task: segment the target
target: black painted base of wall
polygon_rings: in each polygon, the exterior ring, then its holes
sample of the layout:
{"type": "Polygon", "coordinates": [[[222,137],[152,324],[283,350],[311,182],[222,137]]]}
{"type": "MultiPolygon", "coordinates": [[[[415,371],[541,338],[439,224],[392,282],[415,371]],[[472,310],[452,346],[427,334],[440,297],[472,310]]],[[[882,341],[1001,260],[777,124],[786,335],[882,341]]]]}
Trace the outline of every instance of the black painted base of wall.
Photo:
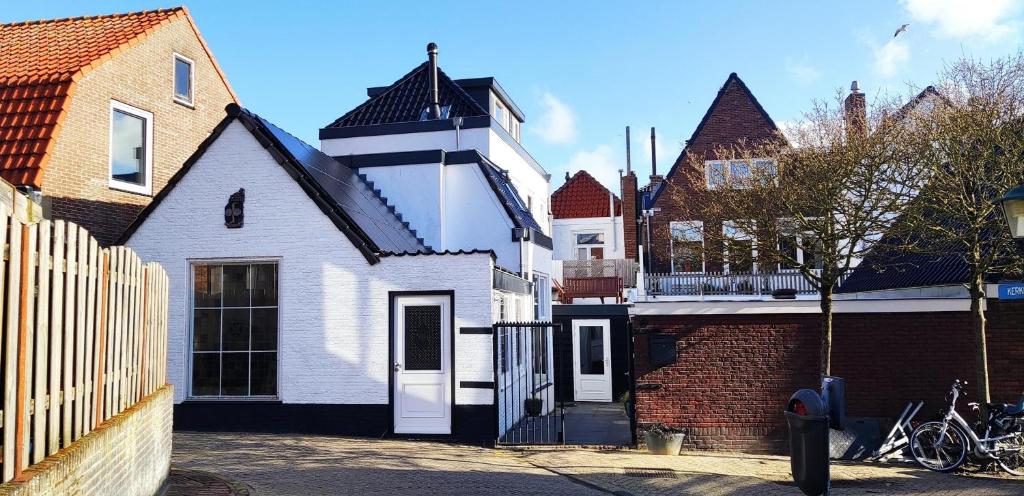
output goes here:
{"type": "Polygon", "coordinates": [[[455,405],[453,413],[453,434],[444,436],[410,435],[395,436],[391,431],[391,407],[386,404],[289,404],[277,402],[186,402],[174,405],[174,429],[181,431],[287,433],[339,435],[347,436],[425,438],[480,444],[493,444],[495,433],[495,413],[493,405],[455,405]]]}

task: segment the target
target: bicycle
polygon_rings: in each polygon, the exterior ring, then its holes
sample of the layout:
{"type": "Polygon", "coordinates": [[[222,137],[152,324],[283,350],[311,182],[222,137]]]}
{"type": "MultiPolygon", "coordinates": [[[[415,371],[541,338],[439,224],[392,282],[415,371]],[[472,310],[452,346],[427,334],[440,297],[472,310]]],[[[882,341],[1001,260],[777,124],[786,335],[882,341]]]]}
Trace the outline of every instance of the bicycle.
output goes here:
{"type": "MultiPolygon", "coordinates": [[[[961,467],[972,453],[980,461],[991,461],[1010,474],[1020,476],[1024,475],[1024,396],[1016,405],[992,403],[987,404],[989,416],[984,424],[979,422],[976,429],[972,429],[968,423],[955,409],[957,401],[964,392],[965,381],[956,380],[951,388],[949,407],[942,420],[923,423],[913,430],[910,441],[911,454],[918,463],[930,470],[941,472],[949,472],[961,467]],[[980,438],[975,431],[984,433],[980,438]]],[[[978,403],[968,403],[974,411],[980,410],[978,403]]]]}

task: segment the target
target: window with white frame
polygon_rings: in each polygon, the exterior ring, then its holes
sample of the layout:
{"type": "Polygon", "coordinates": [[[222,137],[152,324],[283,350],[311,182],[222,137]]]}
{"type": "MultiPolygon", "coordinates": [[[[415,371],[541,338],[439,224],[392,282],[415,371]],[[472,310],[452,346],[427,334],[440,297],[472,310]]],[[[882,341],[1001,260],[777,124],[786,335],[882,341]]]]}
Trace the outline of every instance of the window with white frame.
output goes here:
{"type": "Polygon", "coordinates": [[[800,266],[805,265],[813,269],[823,269],[823,245],[820,239],[810,233],[805,232],[801,233],[791,227],[783,226],[779,238],[779,250],[780,254],[779,271],[796,270],[800,266]]]}
{"type": "Polygon", "coordinates": [[[670,223],[670,248],[673,273],[692,272],[701,272],[705,271],[704,258],[704,245],[703,222],[699,221],[678,221],[670,223]]]}
{"type": "Polygon", "coordinates": [[[192,106],[194,102],[194,62],[190,59],[182,55],[175,53],[173,56],[173,96],[175,101],[182,103],[188,106],[192,106]]]}
{"type": "Polygon", "coordinates": [[[191,374],[190,395],[194,397],[275,397],[278,393],[278,265],[271,261],[216,264],[198,263],[192,264],[193,293],[192,305],[191,374]]]}
{"type": "Polygon", "coordinates": [[[534,318],[537,320],[546,320],[550,318],[549,314],[551,293],[551,288],[549,280],[547,276],[539,273],[534,273],[533,287],[534,305],[534,318]]]}
{"type": "Polygon", "coordinates": [[[153,117],[151,113],[117,101],[111,101],[110,108],[109,155],[110,169],[109,186],[113,188],[141,194],[152,194],[152,151],[153,117]]]}
{"type": "Polygon", "coordinates": [[[502,103],[496,99],[494,103],[494,118],[501,126],[507,130],[509,129],[509,118],[510,114],[506,106],[502,103]]]}
{"type": "Polygon", "coordinates": [[[732,221],[725,221],[723,225],[723,242],[725,271],[733,273],[753,273],[756,266],[755,262],[757,254],[756,245],[756,238],[753,233],[748,232],[738,226],[732,221]]]}
{"type": "Polygon", "coordinates": [[[733,188],[743,188],[745,184],[755,178],[753,173],[757,171],[759,176],[774,177],[775,171],[775,162],[770,159],[755,159],[753,160],[713,160],[705,161],[705,175],[706,185],[710,190],[719,189],[727,186],[733,188]]]}
{"type": "Polygon", "coordinates": [[[584,233],[575,233],[575,251],[577,260],[582,260],[603,259],[605,237],[603,232],[588,232],[584,233]]]}

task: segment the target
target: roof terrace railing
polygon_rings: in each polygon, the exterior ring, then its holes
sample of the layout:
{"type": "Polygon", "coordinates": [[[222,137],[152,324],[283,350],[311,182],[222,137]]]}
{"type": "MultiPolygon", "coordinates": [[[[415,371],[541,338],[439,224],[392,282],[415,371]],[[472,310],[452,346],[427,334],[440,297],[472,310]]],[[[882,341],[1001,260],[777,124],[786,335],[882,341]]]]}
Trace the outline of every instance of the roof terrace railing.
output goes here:
{"type": "Polygon", "coordinates": [[[646,294],[657,296],[772,296],[817,295],[818,291],[808,278],[798,271],[760,273],[754,272],[729,272],[673,273],[656,273],[646,274],[646,294]]]}

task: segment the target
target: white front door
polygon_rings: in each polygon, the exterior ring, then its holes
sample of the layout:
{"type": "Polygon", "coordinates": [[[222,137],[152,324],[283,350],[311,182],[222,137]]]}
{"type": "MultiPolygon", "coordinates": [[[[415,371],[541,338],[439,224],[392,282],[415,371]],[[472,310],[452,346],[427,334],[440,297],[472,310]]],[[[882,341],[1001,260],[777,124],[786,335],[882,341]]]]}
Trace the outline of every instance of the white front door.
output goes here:
{"type": "Polygon", "coordinates": [[[450,297],[443,295],[431,296],[400,296],[395,298],[393,367],[394,373],[394,432],[413,434],[451,434],[452,393],[451,380],[451,348],[450,297]]]}
{"type": "Polygon", "coordinates": [[[591,401],[608,402],[612,401],[611,365],[610,356],[610,320],[573,320],[573,345],[574,397],[576,401],[591,401]]]}

